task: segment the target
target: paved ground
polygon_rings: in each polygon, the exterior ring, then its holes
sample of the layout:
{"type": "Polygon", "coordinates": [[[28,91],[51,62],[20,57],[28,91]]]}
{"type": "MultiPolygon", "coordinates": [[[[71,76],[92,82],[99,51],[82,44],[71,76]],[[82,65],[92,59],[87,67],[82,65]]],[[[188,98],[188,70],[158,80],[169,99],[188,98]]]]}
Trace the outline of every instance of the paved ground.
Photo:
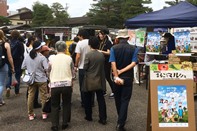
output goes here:
{"type": "MultiPolygon", "coordinates": [[[[16,98],[13,94],[13,89],[10,99],[5,98],[6,105],[1,107],[0,108],[0,131],[50,131],[51,124],[50,121],[50,116],[45,122],[41,118],[41,110],[36,108],[35,112],[38,117],[33,121],[29,121],[27,115],[27,110],[25,94],[26,94],[26,87],[24,84],[21,88],[21,95],[16,98]]],[[[115,106],[114,99],[109,99],[108,96],[105,97],[107,106],[107,112],[108,118],[107,125],[101,125],[97,122],[98,120],[98,106],[96,105],[93,109],[93,122],[88,122],[84,120],[84,111],[80,104],[80,99],[78,87],[78,81],[75,81],[72,103],[72,116],[70,126],[68,129],[70,131],[115,131],[116,122],[117,118],[115,106]]],[[[147,111],[147,104],[148,92],[145,88],[145,84],[140,85],[142,86],[134,85],[132,99],[131,99],[128,113],[128,117],[126,125],[126,129],[129,131],[146,131],[147,111]]],[[[195,111],[197,111],[197,100],[195,100],[195,111]]],[[[108,94],[111,92],[108,86],[108,94]]]]}

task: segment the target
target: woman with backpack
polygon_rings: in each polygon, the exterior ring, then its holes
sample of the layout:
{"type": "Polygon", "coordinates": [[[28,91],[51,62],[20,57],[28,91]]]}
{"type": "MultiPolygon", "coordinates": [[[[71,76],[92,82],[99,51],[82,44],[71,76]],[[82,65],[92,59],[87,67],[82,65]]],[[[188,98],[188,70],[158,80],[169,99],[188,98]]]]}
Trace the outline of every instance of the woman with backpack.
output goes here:
{"type": "Polygon", "coordinates": [[[0,32],[0,106],[4,105],[6,103],[3,100],[2,94],[3,96],[3,90],[5,85],[6,77],[8,73],[8,63],[10,64],[11,68],[11,72],[13,73],[15,72],[14,67],[13,61],[11,53],[10,44],[6,42],[5,35],[4,37],[4,33],[1,29],[0,32]]]}

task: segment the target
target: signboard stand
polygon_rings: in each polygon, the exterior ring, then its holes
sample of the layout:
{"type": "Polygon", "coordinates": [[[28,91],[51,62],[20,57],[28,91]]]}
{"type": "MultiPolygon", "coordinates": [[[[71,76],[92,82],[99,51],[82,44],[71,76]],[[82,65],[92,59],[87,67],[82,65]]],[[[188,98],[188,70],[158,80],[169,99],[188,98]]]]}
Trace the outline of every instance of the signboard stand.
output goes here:
{"type": "Polygon", "coordinates": [[[192,68],[184,67],[182,65],[178,64],[154,64],[150,65],[150,83],[148,103],[147,120],[147,131],[196,131],[194,106],[193,87],[193,73],[192,68]]]}

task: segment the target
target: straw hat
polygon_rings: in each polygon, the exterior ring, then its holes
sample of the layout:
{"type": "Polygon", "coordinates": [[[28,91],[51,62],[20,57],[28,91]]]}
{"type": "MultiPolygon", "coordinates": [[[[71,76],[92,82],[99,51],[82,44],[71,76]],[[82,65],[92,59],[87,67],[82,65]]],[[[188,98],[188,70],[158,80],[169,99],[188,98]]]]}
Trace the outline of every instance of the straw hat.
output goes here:
{"type": "Polygon", "coordinates": [[[128,34],[128,30],[127,29],[123,29],[118,31],[118,36],[115,38],[129,38],[128,34]]]}

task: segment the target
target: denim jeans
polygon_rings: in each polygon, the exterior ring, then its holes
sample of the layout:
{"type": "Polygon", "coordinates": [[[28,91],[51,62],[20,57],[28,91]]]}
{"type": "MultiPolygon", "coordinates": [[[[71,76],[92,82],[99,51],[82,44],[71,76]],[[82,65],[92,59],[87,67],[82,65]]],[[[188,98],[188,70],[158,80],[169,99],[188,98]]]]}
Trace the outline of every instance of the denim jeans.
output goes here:
{"type": "Polygon", "coordinates": [[[3,98],[3,92],[6,80],[8,69],[8,67],[6,63],[1,69],[0,67],[0,102],[2,102],[3,98]]]}
{"type": "MultiPolygon", "coordinates": [[[[18,94],[19,93],[20,85],[20,80],[22,73],[21,67],[19,66],[17,67],[15,67],[15,77],[18,82],[18,84],[16,84],[15,89],[15,94],[18,94]]],[[[12,79],[12,74],[11,69],[9,66],[8,75],[8,79],[7,83],[6,88],[10,88],[11,87],[12,79]]]]}

